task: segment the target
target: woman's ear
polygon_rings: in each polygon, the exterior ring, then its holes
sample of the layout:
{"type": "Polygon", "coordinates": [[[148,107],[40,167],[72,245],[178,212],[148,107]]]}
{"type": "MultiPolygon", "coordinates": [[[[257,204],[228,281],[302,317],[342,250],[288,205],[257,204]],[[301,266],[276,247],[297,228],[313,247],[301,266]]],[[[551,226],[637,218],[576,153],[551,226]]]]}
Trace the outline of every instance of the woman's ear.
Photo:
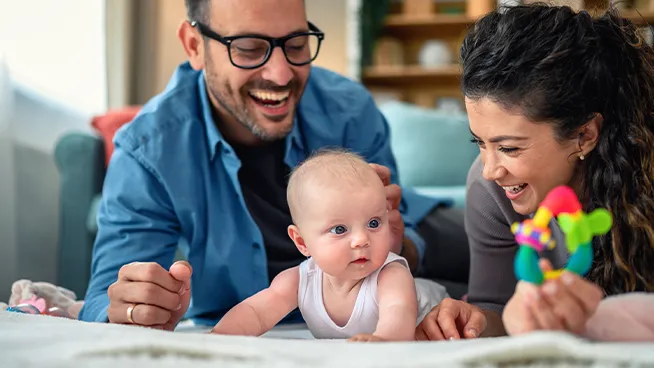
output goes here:
{"type": "Polygon", "coordinates": [[[304,240],[300,234],[298,227],[294,225],[290,225],[288,228],[288,234],[296,246],[299,251],[306,257],[310,257],[310,254],[304,240]]]}
{"type": "Polygon", "coordinates": [[[582,157],[586,156],[590,154],[597,144],[603,121],[603,116],[598,113],[583,126],[579,129],[579,140],[578,145],[579,153],[582,157]]]}

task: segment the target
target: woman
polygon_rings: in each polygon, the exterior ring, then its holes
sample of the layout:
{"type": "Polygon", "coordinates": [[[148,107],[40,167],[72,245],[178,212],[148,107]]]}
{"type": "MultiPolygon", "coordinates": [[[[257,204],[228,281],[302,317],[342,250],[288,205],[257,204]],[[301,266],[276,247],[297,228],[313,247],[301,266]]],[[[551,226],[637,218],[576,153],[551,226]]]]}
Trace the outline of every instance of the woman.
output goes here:
{"type": "MultiPolygon", "coordinates": [[[[611,10],[595,20],[585,11],[577,13],[567,7],[534,5],[508,8],[494,11],[478,21],[465,38],[461,50],[463,68],[462,85],[473,141],[480,149],[480,156],[469,171],[466,216],[466,227],[471,249],[471,267],[468,303],[449,299],[434,309],[416,331],[417,339],[464,338],[518,334],[538,330],[562,330],[580,334],[604,297],[638,291],[654,292],[654,90],[653,51],[636,32],[635,26],[611,10]],[[568,273],[541,286],[516,281],[513,262],[518,248],[509,226],[532,215],[549,191],[560,184],[574,188],[586,212],[605,207],[614,216],[611,232],[593,239],[594,259],[590,272],[584,278],[568,273]]],[[[553,235],[559,246],[544,253],[543,269],[564,267],[567,256],[561,231],[554,222],[553,235]]]]}

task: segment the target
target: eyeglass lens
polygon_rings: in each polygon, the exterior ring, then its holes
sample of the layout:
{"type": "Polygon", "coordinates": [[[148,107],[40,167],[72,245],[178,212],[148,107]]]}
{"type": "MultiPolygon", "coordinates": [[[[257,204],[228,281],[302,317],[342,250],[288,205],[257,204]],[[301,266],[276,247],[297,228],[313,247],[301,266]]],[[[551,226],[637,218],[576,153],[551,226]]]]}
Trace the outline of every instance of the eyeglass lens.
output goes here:
{"type": "MultiPolygon", "coordinates": [[[[262,64],[269,52],[271,45],[266,40],[255,38],[240,38],[232,41],[230,45],[230,55],[234,64],[244,67],[251,67],[262,64]]],[[[315,58],[318,51],[319,40],[316,35],[299,35],[294,37],[287,39],[284,45],[284,50],[286,57],[291,64],[305,64],[311,61],[315,58]]]]}

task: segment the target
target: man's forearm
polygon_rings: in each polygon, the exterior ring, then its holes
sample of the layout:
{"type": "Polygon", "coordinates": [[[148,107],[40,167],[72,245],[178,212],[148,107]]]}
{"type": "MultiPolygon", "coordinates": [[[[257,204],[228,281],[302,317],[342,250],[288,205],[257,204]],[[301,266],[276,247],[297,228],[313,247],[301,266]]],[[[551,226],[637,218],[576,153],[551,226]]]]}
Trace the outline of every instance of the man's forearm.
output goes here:
{"type": "Polygon", "coordinates": [[[501,316],[497,312],[489,310],[483,310],[487,320],[487,326],[485,330],[481,335],[481,337],[495,337],[506,336],[506,333],[501,316]]]}

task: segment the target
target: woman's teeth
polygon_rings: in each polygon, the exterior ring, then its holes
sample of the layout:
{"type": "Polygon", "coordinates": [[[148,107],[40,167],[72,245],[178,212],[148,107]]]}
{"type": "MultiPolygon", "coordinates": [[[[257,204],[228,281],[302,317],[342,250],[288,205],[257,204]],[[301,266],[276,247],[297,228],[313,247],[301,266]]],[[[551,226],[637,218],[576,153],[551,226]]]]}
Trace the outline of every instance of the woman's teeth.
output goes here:
{"type": "Polygon", "coordinates": [[[525,183],[523,184],[512,186],[503,186],[503,189],[506,191],[514,193],[518,193],[525,188],[527,184],[525,183]]]}

